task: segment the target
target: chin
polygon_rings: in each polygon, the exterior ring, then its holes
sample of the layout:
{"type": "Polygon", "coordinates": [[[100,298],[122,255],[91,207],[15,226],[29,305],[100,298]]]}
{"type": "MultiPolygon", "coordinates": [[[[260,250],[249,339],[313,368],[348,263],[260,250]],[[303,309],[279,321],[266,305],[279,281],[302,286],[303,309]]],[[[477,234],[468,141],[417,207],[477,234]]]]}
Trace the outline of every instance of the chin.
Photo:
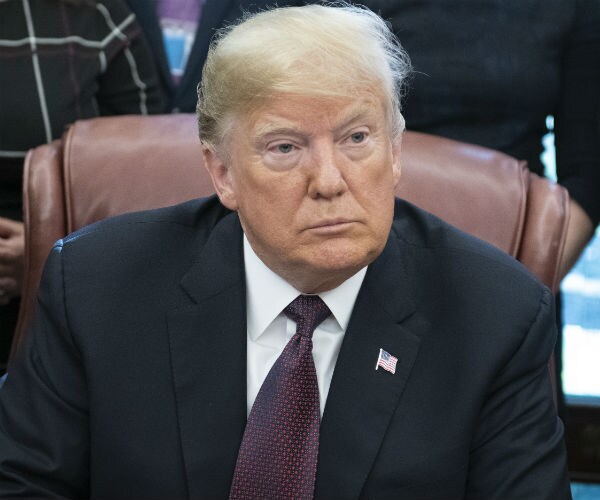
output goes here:
{"type": "Polygon", "coordinates": [[[347,272],[349,277],[372,262],[380,254],[383,249],[383,245],[379,246],[370,246],[358,245],[352,242],[347,243],[333,242],[329,242],[318,247],[307,260],[308,265],[314,269],[324,273],[330,272],[339,273],[347,272]]]}
{"type": "Polygon", "coordinates": [[[299,290],[305,293],[318,293],[335,288],[351,277],[378,257],[382,250],[384,245],[378,246],[368,246],[357,244],[355,240],[348,242],[342,242],[337,240],[310,247],[299,247],[300,252],[286,258],[285,263],[279,267],[280,275],[299,290]]]}

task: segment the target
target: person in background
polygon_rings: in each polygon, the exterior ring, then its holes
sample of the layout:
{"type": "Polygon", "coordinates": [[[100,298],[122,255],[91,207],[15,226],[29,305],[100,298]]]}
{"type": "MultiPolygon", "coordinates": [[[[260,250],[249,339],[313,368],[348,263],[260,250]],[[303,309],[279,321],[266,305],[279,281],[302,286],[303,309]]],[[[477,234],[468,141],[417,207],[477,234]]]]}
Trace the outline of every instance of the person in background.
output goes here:
{"type": "MultiPolygon", "coordinates": [[[[591,238],[600,218],[600,4],[597,0],[510,0],[475,2],[469,1],[423,0],[405,1],[363,0],[364,4],[387,20],[411,56],[415,71],[407,96],[404,112],[407,128],[493,148],[527,161],[530,170],[544,176],[544,168],[540,157],[547,128],[547,116],[553,116],[556,153],[556,170],[559,183],[566,187],[571,197],[570,218],[561,275],[566,275],[591,238]]],[[[561,416],[564,402],[560,381],[562,352],[560,328],[555,356],[561,416]]],[[[557,310],[560,324],[560,301],[557,310]]]]}
{"type": "MultiPolygon", "coordinates": [[[[136,15],[139,22],[150,45],[159,73],[160,84],[167,98],[164,112],[194,112],[197,100],[197,87],[208,51],[211,40],[217,29],[226,26],[236,20],[247,10],[257,11],[273,4],[271,0],[126,0],[129,6],[136,15]]],[[[278,6],[293,5],[301,2],[283,1],[278,2],[278,6]]]]}
{"type": "Polygon", "coordinates": [[[0,0],[0,374],[4,369],[16,321],[23,269],[24,239],[21,208],[21,193],[23,161],[27,150],[60,137],[68,124],[78,119],[89,118],[101,115],[158,113],[162,108],[162,97],[152,59],[134,15],[121,0],[0,0]]]}
{"type": "Polygon", "coordinates": [[[553,403],[547,363],[556,337],[552,293],[513,258],[393,195],[401,176],[403,121],[400,94],[411,67],[407,56],[384,21],[370,10],[338,5],[269,9],[233,25],[212,44],[203,71],[197,108],[202,154],[217,195],[161,209],[122,215],[88,226],[56,242],[43,271],[35,318],[11,365],[0,395],[0,497],[280,499],[427,498],[570,499],[562,426],[553,403]]]}

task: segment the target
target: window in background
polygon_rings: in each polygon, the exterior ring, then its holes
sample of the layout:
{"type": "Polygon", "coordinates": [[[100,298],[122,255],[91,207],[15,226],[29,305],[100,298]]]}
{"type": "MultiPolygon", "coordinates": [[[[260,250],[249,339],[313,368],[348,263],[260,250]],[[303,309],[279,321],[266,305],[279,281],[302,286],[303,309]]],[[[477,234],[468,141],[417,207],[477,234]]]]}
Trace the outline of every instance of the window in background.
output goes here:
{"type": "Polygon", "coordinates": [[[568,399],[588,398],[590,404],[595,403],[600,404],[600,237],[598,232],[576,265],[563,281],[561,287],[563,294],[563,386],[568,399]]]}
{"type": "MultiPolygon", "coordinates": [[[[567,405],[565,416],[566,441],[568,454],[569,472],[572,479],[587,482],[600,482],[600,228],[576,265],[562,282],[563,346],[563,360],[562,379],[567,405]]],[[[541,157],[545,165],[547,177],[555,179],[554,137],[551,132],[544,139],[545,151],[541,157]]],[[[600,498],[600,490],[594,490],[594,485],[577,485],[580,489],[573,488],[573,497],[577,500],[600,498]]],[[[553,120],[550,116],[547,121],[548,129],[553,131],[553,120]]]]}
{"type": "MultiPolygon", "coordinates": [[[[563,298],[563,365],[562,378],[564,391],[568,401],[583,402],[581,398],[587,398],[586,404],[600,404],[600,229],[575,266],[562,282],[561,287],[563,298]]],[[[556,180],[554,148],[554,135],[550,133],[544,137],[545,150],[542,156],[546,169],[546,176],[556,180]]],[[[547,117],[548,130],[553,130],[553,117],[547,117]]]]}

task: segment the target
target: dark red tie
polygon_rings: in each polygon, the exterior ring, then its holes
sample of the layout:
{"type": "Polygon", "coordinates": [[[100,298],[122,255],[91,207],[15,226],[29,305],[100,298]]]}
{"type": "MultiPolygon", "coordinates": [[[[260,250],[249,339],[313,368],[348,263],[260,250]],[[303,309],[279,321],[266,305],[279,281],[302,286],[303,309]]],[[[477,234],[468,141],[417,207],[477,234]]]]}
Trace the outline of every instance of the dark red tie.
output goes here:
{"type": "Polygon", "coordinates": [[[315,329],[331,313],[326,304],[316,295],[300,295],[285,308],[284,313],[298,324],[296,331],[269,372],[257,396],[249,416],[238,456],[229,499],[277,499],[282,498],[313,499],[318,455],[320,415],[319,394],[315,367],[312,355],[312,335],[315,329]]]}

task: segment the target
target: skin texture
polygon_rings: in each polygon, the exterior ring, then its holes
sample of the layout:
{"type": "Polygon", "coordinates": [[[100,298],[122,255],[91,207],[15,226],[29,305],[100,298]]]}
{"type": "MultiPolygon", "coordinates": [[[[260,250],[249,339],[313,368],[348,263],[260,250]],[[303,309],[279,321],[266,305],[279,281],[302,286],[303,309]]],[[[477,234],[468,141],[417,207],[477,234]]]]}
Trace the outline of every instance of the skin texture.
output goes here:
{"type": "Polygon", "coordinates": [[[20,296],[23,276],[24,244],[24,227],[23,223],[4,218],[0,218],[0,305],[6,305],[13,297],[20,296]]]}
{"type": "Polygon", "coordinates": [[[382,100],[373,94],[365,92],[351,98],[332,97],[324,98],[283,94],[277,95],[249,115],[236,117],[228,136],[228,155],[220,154],[207,146],[203,148],[205,162],[221,202],[227,207],[238,212],[242,226],[254,251],[268,267],[304,293],[317,293],[335,288],[377,257],[385,246],[393,218],[394,190],[400,176],[400,136],[392,138],[382,100]]]}

